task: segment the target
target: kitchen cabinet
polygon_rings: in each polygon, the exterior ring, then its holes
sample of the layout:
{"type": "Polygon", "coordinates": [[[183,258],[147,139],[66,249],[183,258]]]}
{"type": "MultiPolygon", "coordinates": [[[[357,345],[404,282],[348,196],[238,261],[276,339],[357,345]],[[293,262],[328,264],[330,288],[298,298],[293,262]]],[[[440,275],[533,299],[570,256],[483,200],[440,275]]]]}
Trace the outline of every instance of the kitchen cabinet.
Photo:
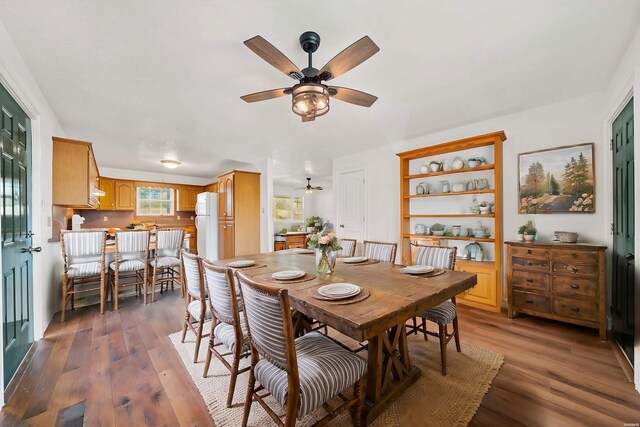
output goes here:
{"type": "Polygon", "coordinates": [[[95,192],[98,186],[99,173],[92,148],[92,144],[89,142],[72,140],[63,138],[53,137],[52,190],[52,204],[75,208],[94,208],[97,204],[97,198],[95,192]]]}
{"type": "Polygon", "coordinates": [[[177,188],[177,211],[195,211],[195,208],[197,200],[197,196],[201,191],[201,187],[197,186],[192,186],[182,185],[177,188]]]}
{"type": "Polygon", "coordinates": [[[303,248],[307,248],[308,236],[306,233],[289,233],[285,234],[279,234],[278,236],[284,237],[284,241],[274,241],[274,251],[282,250],[286,249],[303,248]]]}
{"type": "Polygon", "coordinates": [[[136,190],[134,181],[119,180],[115,180],[115,210],[119,210],[134,211],[136,203],[136,190]]]}
{"type": "Polygon", "coordinates": [[[274,244],[274,251],[286,250],[286,242],[282,241],[275,241],[274,244]]]}
{"type": "Polygon", "coordinates": [[[100,177],[99,180],[99,188],[106,194],[99,198],[99,210],[115,210],[115,180],[110,178],[100,177]]]}
{"type": "MultiPolygon", "coordinates": [[[[222,259],[233,258],[235,255],[235,243],[234,232],[235,230],[233,222],[219,222],[219,258],[222,259]]],[[[254,238],[257,237],[259,242],[259,236],[254,236],[254,238]]]]}
{"type": "Polygon", "coordinates": [[[212,192],[217,193],[218,191],[218,184],[219,183],[215,182],[208,185],[207,185],[202,188],[202,192],[212,192]]]}
{"type": "Polygon", "coordinates": [[[500,301],[498,300],[497,291],[495,286],[496,278],[496,273],[493,262],[481,262],[462,260],[457,260],[455,270],[465,272],[477,274],[477,284],[458,296],[459,301],[461,299],[469,305],[494,311],[500,311],[500,301]]]}
{"type": "Polygon", "coordinates": [[[260,253],[260,173],[234,170],[218,176],[219,220],[221,226],[220,249],[221,259],[238,256],[260,253]],[[222,228],[224,225],[232,227],[226,229],[222,228]],[[226,232],[223,239],[222,232],[226,232]],[[223,242],[225,238],[229,240],[223,242]]]}

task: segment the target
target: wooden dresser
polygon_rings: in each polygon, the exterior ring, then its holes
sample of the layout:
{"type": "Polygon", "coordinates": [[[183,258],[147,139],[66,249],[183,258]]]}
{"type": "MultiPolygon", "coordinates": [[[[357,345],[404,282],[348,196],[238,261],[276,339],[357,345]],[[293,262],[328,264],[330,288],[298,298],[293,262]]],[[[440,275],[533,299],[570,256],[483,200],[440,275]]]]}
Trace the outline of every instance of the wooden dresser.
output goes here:
{"type": "Polygon", "coordinates": [[[507,279],[508,317],[512,317],[519,312],[594,328],[599,330],[600,338],[606,340],[605,307],[605,246],[582,244],[506,242],[507,248],[507,279]]]}

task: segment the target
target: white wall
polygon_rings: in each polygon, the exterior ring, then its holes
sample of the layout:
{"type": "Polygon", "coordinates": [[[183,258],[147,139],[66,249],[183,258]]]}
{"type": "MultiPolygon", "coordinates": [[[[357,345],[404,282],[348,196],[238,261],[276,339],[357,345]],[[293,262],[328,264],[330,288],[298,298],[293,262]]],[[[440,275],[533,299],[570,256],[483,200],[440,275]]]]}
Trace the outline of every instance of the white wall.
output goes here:
{"type": "MultiPolygon", "coordinates": [[[[636,33],[615,72],[605,93],[605,113],[603,119],[603,139],[608,142],[611,138],[611,124],[631,95],[635,93],[634,100],[634,129],[640,129],[640,97],[638,93],[640,86],[640,27],[636,33]]],[[[635,261],[635,331],[634,356],[636,365],[634,382],[636,390],[640,391],[640,368],[638,368],[640,361],[640,261],[635,261]]],[[[636,168],[634,179],[635,191],[635,246],[634,250],[635,254],[640,254],[640,211],[637,207],[640,200],[640,174],[636,168]]],[[[607,163],[606,168],[607,188],[611,188],[612,177],[611,166],[607,163]]],[[[606,223],[610,223],[612,215],[611,209],[607,209],[606,223]]],[[[610,234],[606,242],[611,248],[612,242],[610,234]]],[[[637,135],[633,145],[638,148],[639,142],[637,135]]],[[[639,158],[640,150],[635,149],[635,158],[639,158]]],[[[608,151],[606,159],[611,157],[608,151]]]]}
{"type": "Polygon", "coordinates": [[[314,190],[312,194],[306,194],[304,190],[296,190],[290,187],[281,185],[273,185],[273,196],[299,196],[303,197],[304,203],[304,213],[302,221],[287,221],[273,220],[274,231],[278,231],[282,228],[289,228],[293,225],[303,224],[306,223],[306,218],[313,216],[320,216],[324,221],[331,220],[334,224],[333,203],[333,193],[332,188],[323,186],[323,190],[314,190]]]}
{"type": "Polygon", "coordinates": [[[602,155],[608,151],[608,144],[602,143],[602,114],[604,98],[603,92],[589,95],[472,124],[420,137],[333,160],[334,182],[336,173],[340,170],[360,165],[366,168],[365,201],[366,239],[400,242],[399,217],[399,161],[395,153],[504,129],[508,139],[504,143],[503,163],[504,175],[504,240],[516,239],[517,227],[529,220],[534,221],[542,239],[552,238],[554,230],[574,230],[580,232],[582,241],[604,242],[607,228],[604,224],[606,194],[604,184],[602,155]],[[592,214],[521,215],[517,213],[517,153],[559,146],[589,142],[596,143],[596,212],[592,214]]]}
{"type": "MultiPolygon", "coordinates": [[[[195,177],[183,175],[167,174],[158,173],[115,168],[101,167],[100,164],[100,158],[95,159],[98,164],[100,175],[106,177],[132,180],[173,183],[177,184],[203,186],[217,181],[217,177],[209,178],[195,177]]],[[[98,145],[100,142],[94,142],[94,145],[98,145]]]]}
{"type": "MultiPolygon", "coordinates": [[[[12,41],[3,24],[0,21],[0,82],[12,95],[32,119],[32,177],[33,181],[32,202],[32,226],[34,234],[33,246],[42,246],[42,252],[34,255],[34,281],[33,285],[34,303],[33,319],[35,339],[41,338],[49,322],[56,310],[56,296],[60,289],[56,285],[61,274],[60,253],[59,244],[46,242],[51,233],[51,202],[52,190],[51,186],[52,166],[52,136],[66,136],[34,79],[12,41]]],[[[3,370],[2,354],[0,354],[0,378],[3,370]]],[[[0,312],[0,318],[5,316],[0,312]]],[[[2,332],[0,328],[0,341],[2,332]]],[[[2,306],[0,300],[0,311],[2,306]]]]}

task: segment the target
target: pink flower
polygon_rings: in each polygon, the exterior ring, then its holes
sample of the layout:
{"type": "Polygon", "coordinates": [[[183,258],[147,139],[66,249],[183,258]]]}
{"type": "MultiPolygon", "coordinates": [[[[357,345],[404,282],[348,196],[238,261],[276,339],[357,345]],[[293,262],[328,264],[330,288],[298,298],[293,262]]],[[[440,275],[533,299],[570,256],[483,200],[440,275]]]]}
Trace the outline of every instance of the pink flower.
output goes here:
{"type": "Polygon", "coordinates": [[[331,238],[327,235],[323,236],[322,235],[319,239],[319,243],[325,245],[329,243],[330,239],[331,238]]]}
{"type": "Polygon", "coordinates": [[[333,239],[335,237],[335,233],[334,232],[330,232],[326,235],[331,239],[333,239]]]}

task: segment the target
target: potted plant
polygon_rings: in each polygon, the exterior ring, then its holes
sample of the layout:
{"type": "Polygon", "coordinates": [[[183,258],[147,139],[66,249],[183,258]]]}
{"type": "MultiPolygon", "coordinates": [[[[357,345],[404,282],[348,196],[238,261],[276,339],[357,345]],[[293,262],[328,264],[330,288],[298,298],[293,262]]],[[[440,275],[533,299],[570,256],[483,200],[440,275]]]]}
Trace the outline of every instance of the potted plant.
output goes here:
{"type": "Polygon", "coordinates": [[[537,233],[537,229],[533,225],[532,221],[529,221],[526,225],[524,231],[524,237],[525,241],[530,242],[532,242],[535,238],[537,233]]]}
{"type": "Polygon", "coordinates": [[[518,233],[517,233],[519,242],[520,241],[524,241],[524,233],[526,229],[526,225],[521,225],[518,229],[518,233]]]}
{"type": "Polygon", "coordinates": [[[306,219],[306,231],[310,233],[321,232],[323,228],[323,221],[321,217],[317,216],[312,216],[306,219]]]}
{"type": "Polygon", "coordinates": [[[445,234],[445,226],[441,224],[437,223],[430,228],[434,236],[444,236],[445,234]]]}
{"type": "Polygon", "coordinates": [[[316,260],[316,267],[318,272],[324,274],[331,274],[334,270],[337,257],[338,251],[342,249],[334,232],[327,233],[318,233],[311,236],[308,242],[308,248],[315,248],[316,260]]]}

